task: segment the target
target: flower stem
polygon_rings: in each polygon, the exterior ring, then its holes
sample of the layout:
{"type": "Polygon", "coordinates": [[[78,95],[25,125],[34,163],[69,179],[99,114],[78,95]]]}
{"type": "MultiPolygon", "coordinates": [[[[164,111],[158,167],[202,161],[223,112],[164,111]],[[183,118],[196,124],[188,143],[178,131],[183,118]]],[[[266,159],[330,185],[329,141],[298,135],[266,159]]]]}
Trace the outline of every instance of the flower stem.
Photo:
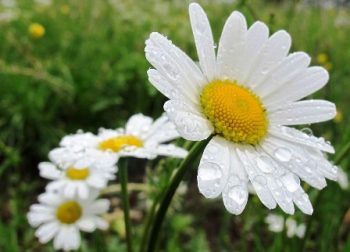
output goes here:
{"type": "Polygon", "coordinates": [[[128,185],[127,163],[125,159],[121,159],[119,162],[119,178],[121,186],[121,192],[122,200],[124,215],[125,228],[126,234],[127,250],[128,252],[132,252],[133,251],[132,246],[131,235],[131,228],[129,212],[129,206],[128,185]]]}
{"type": "Polygon", "coordinates": [[[208,139],[198,142],[193,146],[188,155],[182,162],[179,167],[172,179],[169,186],[166,190],[163,197],[160,202],[158,210],[156,213],[150,235],[149,242],[147,248],[147,252],[151,252],[155,251],[158,239],[162,224],[168,208],[175,193],[187,170],[191,166],[198,156],[204,149],[204,148],[210,140],[211,138],[210,136],[208,139]]]}

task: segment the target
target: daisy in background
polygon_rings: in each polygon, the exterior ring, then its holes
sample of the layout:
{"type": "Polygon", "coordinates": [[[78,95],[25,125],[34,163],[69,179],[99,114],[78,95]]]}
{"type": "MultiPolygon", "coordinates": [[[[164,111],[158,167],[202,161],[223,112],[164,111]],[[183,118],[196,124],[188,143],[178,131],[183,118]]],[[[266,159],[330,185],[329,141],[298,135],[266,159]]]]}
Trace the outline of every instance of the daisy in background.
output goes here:
{"type": "Polygon", "coordinates": [[[278,31],[270,36],[268,28],[264,23],[257,21],[248,29],[245,17],[240,12],[234,11],[227,20],[220,38],[217,53],[208,19],[201,6],[193,2],[189,7],[190,18],[199,60],[199,66],[164,36],[156,32],[152,33],[146,43],[145,53],[148,60],[155,68],[148,71],[149,81],[170,100],[163,105],[169,118],[175,125],[180,135],[187,140],[200,141],[214,135],[204,151],[198,170],[198,188],[207,199],[222,196],[225,207],[230,213],[239,214],[244,210],[248,199],[248,182],[250,181],[262,203],[270,209],[280,206],[286,213],[294,214],[294,203],[306,214],[312,214],[313,209],[308,196],[300,185],[300,178],[319,190],[326,186],[325,178],[336,180],[338,168],[328,161],[324,153],[334,153],[334,148],[322,138],[306,134],[289,126],[308,124],[325,121],[334,117],[336,113],[335,104],[322,100],[300,100],[315,92],[324,86],[329,78],[328,72],[322,67],[309,67],[310,57],[304,52],[288,53],[291,46],[291,37],[285,30],[278,31]]]}
{"type": "Polygon", "coordinates": [[[115,156],[108,155],[93,150],[79,151],[75,151],[69,148],[58,148],[51,151],[49,155],[51,162],[41,162],[39,165],[40,175],[45,178],[53,181],[48,184],[46,188],[49,191],[61,191],[65,197],[70,198],[79,197],[83,199],[88,199],[91,190],[101,190],[107,186],[108,181],[115,179],[115,174],[117,171],[116,161],[119,159],[115,156]]]}
{"type": "Polygon", "coordinates": [[[78,133],[64,137],[60,143],[61,147],[66,147],[73,148],[78,150],[83,149],[93,149],[103,153],[107,153],[121,157],[131,157],[153,159],[160,155],[163,156],[169,156],[183,158],[187,155],[187,151],[172,144],[166,143],[180,136],[179,135],[173,123],[169,121],[167,116],[163,115],[155,121],[150,117],[145,116],[141,114],[134,114],[127,122],[125,128],[113,129],[100,129],[98,135],[94,135],[91,133],[78,133]]]}
{"type": "Polygon", "coordinates": [[[99,216],[107,212],[109,208],[109,201],[105,199],[96,199],[97,193],[90,194],[88,198],[84,200],[77,198],[69,199],[58,193],[47,192],[38,196],[39,204],[35,204],[30,207],[30,212],[26,215],[31,226],[38,227],[35,234],[41,243],[46,243],[53,239],[54,248],[57,250],[61,249],[65,251],[78,249],[80,245],[80,231],[92,232],[98,229],[106,230],[108,226],[107,222],[99,216]]]}
{"type": "Polygon", "coordinates": [[[273,214],[269,214],[265,219],[265,221],[268,225],[268,229],[272,232],[281,233],[286,227],[286,231],[287,237],[291,238],[295,236],[299,238],[303,238],[305,234],[306,228],[306,224],[302,223],[298,225],[296,221],[290,217],[285,220],[283,216],[273,214]]]}

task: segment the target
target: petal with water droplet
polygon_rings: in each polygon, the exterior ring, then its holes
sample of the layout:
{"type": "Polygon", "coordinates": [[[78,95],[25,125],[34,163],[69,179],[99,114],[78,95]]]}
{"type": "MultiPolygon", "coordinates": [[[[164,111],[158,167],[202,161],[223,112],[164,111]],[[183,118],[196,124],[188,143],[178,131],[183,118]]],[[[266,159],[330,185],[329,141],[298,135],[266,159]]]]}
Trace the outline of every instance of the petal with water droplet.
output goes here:
{"type": "Polygon", "coordinates": [[[269,112],[269,119],[272,124],[283,125],[298,125],[316,123],[326,121],[331,119],[335,117],[336,113],[336,109],[334,103],[329,102],[324,100],[307,100],[303,101],[300,101],[280,106],[275,110],[269,112]]]}
{"type": "Polygon", "coordinates": [[[241,214],[245,207],[247,203],[248,199],[248,190],[246,184],[241,184],[229,186],[229,182],[225,187],[225,188],[222,195],[225,208],[231,213],[236,215],[241,214]]]}
{"type": "Polygon", "coordinates": [[[197,111],[186,104],[180,101],[171,100],[164,103],[164,108],[170,120],[175,124],[178,131],[180,135],[184,138],[188,140],[197,141],[205,139],[210,136],[213,131],[213,127],[209,121],[205,118],[197,111]]]}
{"type": "Polygon", "coordinates": [[[230,161],[229,150],[226,143],[226,140],[216,135],[209,143],[206,147],[204,151],[199,165],[197,178],[199,191],[207,198],[215,198],[219,196],[227,182],[230,166],[230,161]]]}

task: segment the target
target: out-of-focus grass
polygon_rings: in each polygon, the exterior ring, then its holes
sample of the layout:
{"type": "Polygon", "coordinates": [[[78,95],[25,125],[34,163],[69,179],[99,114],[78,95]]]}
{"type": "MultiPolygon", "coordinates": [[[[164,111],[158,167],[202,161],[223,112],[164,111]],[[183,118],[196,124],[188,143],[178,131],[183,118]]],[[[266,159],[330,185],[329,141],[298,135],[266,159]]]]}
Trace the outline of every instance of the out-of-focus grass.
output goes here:
{"type": "MultiPolygon", "coordinates": [[[[41,246],[34,237],[34,230],[27,224],[25,216],[29,206],[44,188],[46,182],[38,176],[37,163],[46,159],[48,151],[57,145],[61,137],[78,129],[95,131],[100,127],[114,127],[122,125],[130,115],[139,111],[152,116],[160,115],[165,98],[148,84],[146,71],[150,67],[144,56],[144,42],[151,31],[158,31],[166,35],[177,45],[196,60],[196,56],[188,18],[186,1],[88,0],[55,1],[49,6],[35,4],[32,0],[19,1],[15,10],[17,18],[7,22],[0,21],[0,189],[1,215],[0,228],[0,251],[52,251],[51,245],[41,246]],[[32,39],[28,34],[28,27],[33,21],[45,26],[46,33],[41,39],[32,39]]],[[[336,103],[343,116],[342,123],[328,122],[311,127],[316,135],[322,135],[331,141],[338,149],[350,140],[350,133],[348,109],[350,105],[350,48],[349,44],[350,24],[350,11],[346,9],[331,9],[313,8],[290,1],[277,4],[267,0],[230,2],[226,1],[200,1],[208,13],[217,42],[224,22],[231,11],[237,8],[246,15],[250,24],[257,18],[269,24],[270,30],[287,29],[293,37],[293,51],[306,51],[313,57],[315,65],[318,53],[326,53],[332,66],[330,70],[331,78],[329,84],[314,96],[328,99],[336,103]]],[[[269,233],[263,219],[269,212],[253,195],[242,216],[235,217],[225,211],[221,201],[205,200],[199,193],[196,187],[194,166],[187,179],[189,183],[187,192],[175,200],[164,227],[161,246],[166,251],[299,251],[302,241],[296,238],[288,239],[282,234],[269,233]]],[[[350,251],[350,217],[343,218],[350,205],[350,193],[340,189],[336,183],[330,181],[316,205],[309,239],[306,243],[307,251],[350,251]]],[[[149,193],[134,193],[132,207],[137,210],[134,215],[135,229],[135,244],[139,245],[145,207],[166,185],[175,163],[162,161],[157,170],[153,170],[154,163],[147,166],[147,179],[143,179],[139,171],[134,175],[130,169],[130,179],[146,183],[158,191],[149,193]]],[[[123,238],[115,219],[110,231],[86,235],[81,251],[124,251],[123,238]]],[[[348,172],[350,158],[346,157],[340,165],[348,172]]],[[[296,219],[307,222],[308,217],[297,211],[296,219]]],[[[316,190],[308,188],[311,199],[315,200],[316,190]]],[[[118,197],[112,196],[112,200],[118,206],[118,197]]]]}

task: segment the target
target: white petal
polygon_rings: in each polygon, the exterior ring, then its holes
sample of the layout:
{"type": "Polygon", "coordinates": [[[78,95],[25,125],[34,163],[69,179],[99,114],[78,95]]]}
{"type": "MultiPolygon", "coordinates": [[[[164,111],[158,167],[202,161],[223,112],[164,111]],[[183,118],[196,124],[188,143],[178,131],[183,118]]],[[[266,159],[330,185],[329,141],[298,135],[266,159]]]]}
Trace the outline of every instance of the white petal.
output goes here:
{"type": "Polygon", "coordinates": [[[31,226],[36,227],[46,222],[48,222],[53,220],[55,219],[54,215],[55,217],[54,213],[48,214],[50,213],[41,213],[30,211],[27,215],[27,217],[28,221],[31,226]]]}
{"type": "Polygon", "coordinates": [[[160,143],[166,142],[174,139],[178,137],[179,137],[179,133],[177,131],[174,123],[170,121],[169,120],[168,116],[164,113],[163,115],[156,120],[155,121],[151,127],[146,137],[146,139],[150,139],[153,141],[160,143]]]}
{"type": "Polygon", "coordinates": [[[293,200],[300,210],[306,214],[311,215],[313,212],[313,208],[308,196],[302,189],[301,187],[300,189],[293,194],[293,200]]]}
{"type": "Polygon", "coordinates": [[[105,230],[107,229],[109,225],[107,221],[101,218],[97,217],[95,217],[95,223],[98,229],[105,230]]]}
{"type": "Polygon", "coordinates": [[[52,193],[43,193],[38,196],[38,201],[41,203],[51,206],[56,206],[62,202],[62,198],[56,194],[52,193]]]}
{"type": "Polygon", "coordinates": [[[337,180],[341,188],[345,190],[346,189],[347,189],[349,185],[348,178],[347,174],[342,169],[338,169],[338,173],[337,180]]]}
{"type": "Polygon", "coordinates": [[[127,122],[126,125],[126,134],[128,134],[136,136],[140,136],[145,135],[151,127],[153,120],[151,117],[145,116],[142,114],[136,114],[132,116],[131,116],[127,122]]]}
{"type": "Polygon", "coordinates": [[[89,190],[87,186],[84,182],[81,182],[77,187],[78,194],[81,199],[87,199],[89,194],[89,190]]]}
{"type": "Polygon", "coordinates": [[[36,237],[38,237],[39,241],[42,243],[46,243],[52,239],[55,236],[59,229],[59,224],[55,221],[47,223],[39,227],[35,233],[36,237]]]}
{"type": "Polygon", "coordinates": [[[99,199],[95,201],[90,205],[90,207],[89,211],[93,214],[102,214],[107,212],[110,206],[110,204],[109,200],[105,199],[99,199]]]}
{"type": "Polygon", "coordinates": [[[290,141],[288,142],[296,143],[300,145],[309,146],[309,147],[318,149],[326,152],[333,153],[335,152],[334,148],[322,138],[318,138],[314,136],[304,133],[296,129],[282,126],[271,126],[268,133],[280,139],[290,141]]]}
{"type": "Polygon", "coordinates": [[[309,184],[317,189],[321,189],[325,187],[327,183],[323,175],[317,170],[318,162],[312,158],[310,154],[298,145],[293,144],[274,138],[271,136],[263,142],[262,148],[277,162],[280,167],[284,167],[295,174],[309,184]]]}
{"type": "Polygon", "coordinates": [[[245,83],[248,86],[254,89],[257,86],[267,77],[269,72],[273,71],[274,69],[287,55],[291,45],[291,38],[289,34],[282,30],[275,33],[269,38],[264,46],[259,53],[249,73],[249,75],[245,83]]]}
{"type": "Polygon", "coordinates": [[[189,6],[189,10],[191,25],[195,41],[198,56],[200,65],[202,70],[209,81],[215,79],[216,75],[216,58],[214,48],[214,44],[213,37],[210,25],[207,17],[204,11],[199,4],[195,3],[191,3],[189,6]]]}
{"type": "Polygon", "coordinates": [[[98,188],[104,188],[106,185],[107,181],[103,178],[99,176],[91,176],[87,179],[87,183],[93,187],[98,188]]]}
{"type": "Polygon", "coordinates": [[[219,196],[223,190],[225,185],[226,185],[230,167],[230,159],[229,150],[227,145],[226,140],[219,136],[215,136],[208,144],[205,148],[199,165],[197,179],[199,191],[207,198],[215,198],[219,196]]]}
{"type": "Polygon", "coordinates": [[[78,228],[73,225],[72,225],[65,228],[65,236],[66,240],[63,246],[63,248],[65,251],[78,249],[80,245],[80,239],[81,241],[80,234],[78,228]]]}
{"type": "Polygon", "coordinates": [[[260,200],[266,207],[270,209],[274,209],[277,205],[275,200],[271,192],[267,186],[267,176],[257,168],[256,162],[258,162],[259,158],[254,151],[250,150],[250,151],[245,153],[237,148],[236,150],[237,155],[242,162],[243,163],[242,167],[246,170],[249,178],[260,200]]]}
{"type": "MultiPolygon", "coordinates": [[[[197,98],[200,91],[200,87],[206,82],[203,75],[193,61],[170,41],[160,34],[153,32],[150,37],[146,42],[146,46],[145,50],[147,59],[156,69],[166,81],[162,84],[162,79],[156,81],[154,85],[155,87],[162,85],[162,91],[164,91],[166,95],[171,95],[172,89],[168,90],[169,86],[169,82],[173,87],[173,89],[181,93],[181,97],[177,97],[179,100],[182,96],[186,97],[190,101],[198,104],[199,100],[197,98]]],[[[154,78],[150,78],[150,82],[154,80],[154,78]]]]}
{"type": "Polygon", "coordinates": [[[57,179],[62,177],[62,171],[61,171],[58,169],[57,169],[56,165],[53,164],[49,162],[43,162],[39,163],[40,176],[44,178],[51,179],[57,179]]]}
{"type": "Polygon", "coordinates": [[[247,32],[246,38],[246,42],[244,48],[242,58],[238,67],[236,79],[240,84],[245,85],[248,75],[253,63],[261,49],[267,41],[269,33],[268,27],[264,23],[257,21],[251,26],[247,32]]]}
{"type": "Polygon", "coordinates": [[[46,189],[49,192],[54,192],[61,191],[67,182],[66,180],[56,180],[54,181],[53,181],[47,184],[46,189]]]}
{"type": "Polygon", "coordinates": [[[262,98],[263,102],[265,97],[271,93],[281,87],[287,83],[292,79],[301,74],[309,65],[311,61],[310,56],[303,52],[296,52],[289,55],[285,58],[283,60],[278,66],[267,74],[267,78],[261,83],[257,83],[257,85],[254,89],[255,93],[259,95],[262,98]]]}
{"type": "Polygon", "coordinates": [[[278,204],[282,209],[285,212],[289,214],[294,214],[295,209],[289,192],[284,188],[283,184],[279,179],[275,178],[269,177],[267,183],[267,184],[275,199],[278,204]]]}
{"type": "Polygon", "coordinates": [[[221,36],[219,44],[217,59],[217,66],[218,76],[225,76],[231,79],[236,79],[237,75],[239,75],[240,63],[241,59],[242,59],[241,55],[245,44],[245,38],[247,30],[247,26],[245,18],[240,12],[234,11],[227,20],[224,26],[221,36]]]}
{"type": "Polygon", "coordinates": [[[308,67],[304,72],[292,79],[287,83],[281,87],[264,98],[264,102],[265,106],[269,109],[288,103],[301,99],[317,91],[323,87],[327,83],[329,79],[329,74],[324,68],[320,67],[308,67]]]}
{"type": "Polygon", "coordinates": [[[93,232],[96,228],[96,224],[95,226],[94,218],[92,217],[88,217],[90,218],[84,218],[80,219],[77,223],[78,228],[86,232],[93,232]]]}
{"type": "Polygon", "coordinates": [[[334,104],[330,102],[322,100],[307,100],[303,101],[300,101],[280,106],[278,109],[269,112],[269,117],[271,124],[284,125],[297,125],[314,123],[326,121],[331,119],[335,117],[336,113],[336,108],[334,104]]]}
{"type": "Polygon", "coordinates": [[[210,122],[196,111],[190,107],[180,101],[171,100],[164,103],[164,109],[172,122],[175,124],[178,131],[181,136],[187,140],[197,141],[202,140],[208,138],[213,131],[213,128],[210,122]]]}
{"type": "Polygon", "coordinates": [[[74,198],[77,193],[78,188],[77,188],[78,186],[73,182],[74,183],[70,182],[72,183],[68,183],[65,185],[66,186],[62,188],[64,196],[68,198],[74,198]]]}
{"type": "Polygon", "coordinates": [[[57,234],[54,239],[54,247],[56,250],[63,249],[64,247],[65,242],[67,242],[66,239],[65,228],[64,226],[60,228],[57,234]]]}
{"type": "Polygon", "coordinates": [[[180,158],[184,158],[187,156],[188,152],[188,151],[175,145],[171,144],[161,144],[163,145],[158,145],[155,151],[158,155],[176,157],[180,158]]]}
{"type": "Polygon", "coordinates": [[[235,177],[230,177],[228,183],[226,183],[224,190],[222,194],[224,204],[226,209],[231,213],[237,215],[242,213],[247,203],[248,199],[248,189],[246,184],[244,183],[240,183],[241,181],[236,179],[237,177],[233,176],[235,177]]]}

